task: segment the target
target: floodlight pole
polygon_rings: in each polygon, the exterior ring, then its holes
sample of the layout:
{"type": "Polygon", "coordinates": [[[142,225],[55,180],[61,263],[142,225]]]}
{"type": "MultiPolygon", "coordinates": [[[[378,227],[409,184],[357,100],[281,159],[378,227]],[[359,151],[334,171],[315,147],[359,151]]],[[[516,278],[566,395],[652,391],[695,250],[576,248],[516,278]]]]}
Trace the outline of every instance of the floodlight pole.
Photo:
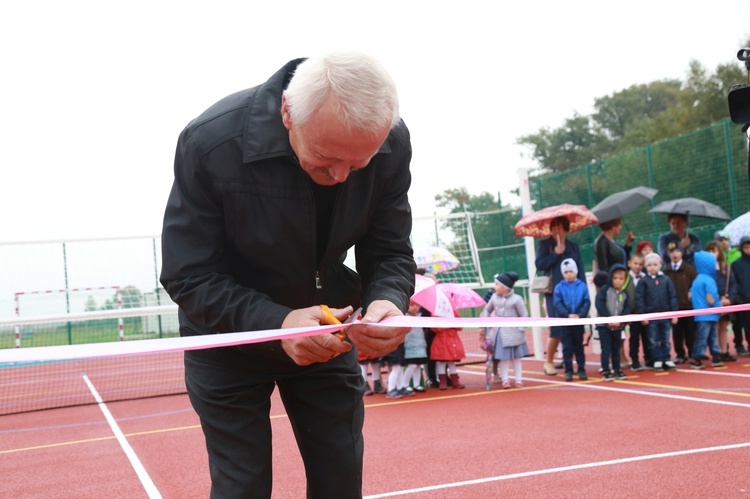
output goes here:
{"type": "MultiPolygon", "coordinates": [[[[519,189],[522,205],[522,217],[532,213],[528,173],[528,169],[522,168],[518,170],[519,180],[519,189]]],[[[524,237],[528,279],[530,288],[531,282],[536,274],[535,260],[536,258],[535,251],[534,238],[530,237],[524,237]]],[[[543,340],[542,342],[542,329],[538,326],[534,326],[532,330],[534,357],[539,360],[545,359],[543,340]]],[[[541,317],[540,296],[534,293],[529,293],[530,317],[541,317]]]]}

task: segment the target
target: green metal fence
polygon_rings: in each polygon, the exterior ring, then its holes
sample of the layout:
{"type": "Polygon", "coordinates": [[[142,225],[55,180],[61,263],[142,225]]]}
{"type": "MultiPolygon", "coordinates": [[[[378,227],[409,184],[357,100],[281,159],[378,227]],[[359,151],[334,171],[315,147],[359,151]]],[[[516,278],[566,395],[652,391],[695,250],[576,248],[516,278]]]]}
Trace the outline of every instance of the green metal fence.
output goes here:
{"type": "MultiPolygon", "coordinates": [[[[624,217],[623,238],[627,229],[633,231],[637,241],[648,240],[656,246],[659,234],[669,230],[666,215],[648,213],[649,209],[662,201],[692,196],[719,205],[734,218],[750,210],[750,185],[747,168],[748,161],[746,139],[741,130],[727,119],[702,129],[659,142],[598,162],[591,163],[563,173],[543,175],[530,178],[530,193],[535,210],[562,203],[581,204],[592,207],[610,194],[642,185],[656,188],[659,192],[651,202],[624,217]]],[[[493,272],[514,270],[525,276],[525,254],[520,239],[514,237],[512,228],[521,216],[518,210],[505,210],[501,214],[474,214],[473,219],[483,218],[485,224],[492,220],[495,228],[492,236],[476,237],[482,272],[490,283],[493,272]]],[[[596,225],[570,236],[580,246],[587,271],[591,271],[591,265],[594,258],[593,244],[600,231],[596,225]]],[[[704,244],[712,239],[715,231],[725,226],[727,221],[695,217],[691,217],[689,230],[697,235],[704,244]]]]}

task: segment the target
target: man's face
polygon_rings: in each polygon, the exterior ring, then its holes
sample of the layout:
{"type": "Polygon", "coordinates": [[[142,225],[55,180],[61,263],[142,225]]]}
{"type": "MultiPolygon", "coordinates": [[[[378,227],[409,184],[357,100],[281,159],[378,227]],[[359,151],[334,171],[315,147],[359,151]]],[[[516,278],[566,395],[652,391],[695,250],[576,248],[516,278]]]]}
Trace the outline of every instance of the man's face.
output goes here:
{"type": "Polygon", "coordinates": [[[617,271],[613,273],[612,278],[612,285],[616,290],[620,290],[623,286],[625,281],[625,271],[617,271]]]}
{"type": "Polygon", "coordinates": [[[570,270],[566,270],[563,274],[566,281],[570,282],[574,282],[577,278],[577,274],[574,272],[570,270]]]}
{"type": "Polygon", "coordinates": [[[636,274],[641,273],[643,269],[644,265],[644,259],[639,256],[632,256],[629,261],[629,268],[636,274]]]}
{"type": "Polygon", "coordinates": [[[672,215],[669,219],[670,228],[672,232],[679,235],[682,234],[687,226],[687,222],[686,218],[680,215],[672,215]]]}
{"type": "Polygon", "coordinates": [[[653,261],[649,263],[646,266],[648,273],[653,275],[658,274],[658,273],[661,268],[661,264],[653,261]]]}
{"type": "Polygon", "coordinates": [[[330,104],[324,104],[305,124],[297,125],[293,123],[286,104],[286,100],[282,98],[282,117],[284,124],[289,131],[289,140],[303,170],[319,185],[330,186],[344,182],[351,173],[366,167],[386,139],[389,131],[387,127],[377,134],[373,134],[350,130],[338,121],[330,104]]]}
{"type": "Polygon", "coordinates": [[[682,260],[682,253],[680,249],[673,249],[673,250],[669,252],[670,259],[673,263],[677,263],[682,260]]]}

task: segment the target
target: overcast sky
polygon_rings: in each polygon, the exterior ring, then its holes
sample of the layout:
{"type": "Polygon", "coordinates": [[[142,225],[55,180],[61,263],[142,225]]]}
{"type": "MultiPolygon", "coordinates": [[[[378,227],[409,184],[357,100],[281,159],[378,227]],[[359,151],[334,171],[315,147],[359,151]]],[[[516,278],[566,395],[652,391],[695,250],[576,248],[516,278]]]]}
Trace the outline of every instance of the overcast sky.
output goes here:
{"type": "Polygon", "coordinates": [[[718,63],[736,62],[735,53],[750,36],[750,2],[745,0],[683,1],[540,1],[532,2],[381,0],[377,2],[335,1],[169,1],[7,2],[0,8],[1,120],[0,242],[159,234],[163,210],[171,184],[174,147],[180,130],[204,109],[227,94],[262,82],[290,59],[338,49],[360,50],[377,56],[390,71],[399,89],[402,114],[412,133],[413,147],[411,202],[415,216],[431,215],[436,209],[433,198],[445,189],[466,186],[471,194],[501,193],[504,200],[515,201],[508,193],[517,187],[517,169],[533,166],[515,140],[544,126],[556,128],[575,112],[590,114],[594,99],[637,84],[668,78],[684,79],[691,58],[713,71],[718,63]]]}

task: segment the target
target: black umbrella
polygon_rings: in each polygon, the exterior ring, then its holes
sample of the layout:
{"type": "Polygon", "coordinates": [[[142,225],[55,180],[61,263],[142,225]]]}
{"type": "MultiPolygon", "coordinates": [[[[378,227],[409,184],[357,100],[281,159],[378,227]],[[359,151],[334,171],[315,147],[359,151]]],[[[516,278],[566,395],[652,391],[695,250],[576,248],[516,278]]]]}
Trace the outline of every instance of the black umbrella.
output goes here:
{"type": "Polygon", "coordinates": [[[727,220],[732,219],[722,208],[714,204],[695,198],[682,198],[661,202],[649,210],[650,213],[658,213],[677,214],[727,220]]]}
{"type": "Polygon", "coordinates": [[[640,186],[628,190],[619,192],[612,194],[604,199],[594,207],[591,210],[599,220],[600,223],[620,218],[629,213],[650,200],[655,196],[658,190],[648,187],[640,186]]]}

